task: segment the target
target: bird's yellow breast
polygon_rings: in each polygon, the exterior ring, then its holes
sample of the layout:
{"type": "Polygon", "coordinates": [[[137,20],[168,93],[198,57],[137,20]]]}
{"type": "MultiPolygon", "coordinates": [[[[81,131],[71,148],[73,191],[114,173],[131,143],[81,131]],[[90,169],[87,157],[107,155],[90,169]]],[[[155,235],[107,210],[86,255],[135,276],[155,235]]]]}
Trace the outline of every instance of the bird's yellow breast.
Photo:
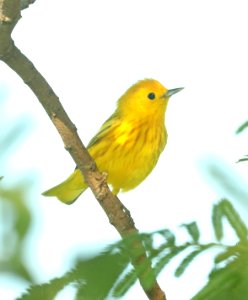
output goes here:
{"type": "Polygon", "coordinates": [[[142,182],[152,170],[156,164],[159,157],[165,146],[167,138],[167,134],[163,122],[153,122],[152,124],[146,120],[140,121],[121,121],[115,120],[104,134],[104,138],[101,139],[101,142],[93,144],[89,149],[90,153],[95,160],[100,170],[104,172],[108,173],[108,181],[113,187],[114,192],[117,193],[121,190],[126,191],[134,188],[142,182]]]}

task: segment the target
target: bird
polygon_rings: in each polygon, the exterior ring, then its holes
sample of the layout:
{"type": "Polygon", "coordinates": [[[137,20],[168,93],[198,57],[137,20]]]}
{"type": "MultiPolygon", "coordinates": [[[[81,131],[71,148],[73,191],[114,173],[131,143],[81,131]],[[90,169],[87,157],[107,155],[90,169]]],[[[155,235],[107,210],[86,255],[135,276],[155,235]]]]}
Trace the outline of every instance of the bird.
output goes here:
{"type": "MultiPolygon", "coordinates": [[[[136,188],[151,173],[166,145],[168,136],[165,124],[165,116],[169,99],[173,95],[182,90],[184,88],[167,89],[158,81],[154,79],[143,79],[134,84],[119,98],[114,113],[105,121],[96,135],[89,142],[87,149],[95,161],[98,168],[101,172],[107,173],[107,183],[112,186],[112,192],[116,195],[120,192],[125,192],[136,188]]],[[[67,179],[61,183],[42,193],[43,196],[55,196],[61,201],[66,204],[72,204],[88,187],[84,180],[83,176],[77,167],[67,179]]]]}

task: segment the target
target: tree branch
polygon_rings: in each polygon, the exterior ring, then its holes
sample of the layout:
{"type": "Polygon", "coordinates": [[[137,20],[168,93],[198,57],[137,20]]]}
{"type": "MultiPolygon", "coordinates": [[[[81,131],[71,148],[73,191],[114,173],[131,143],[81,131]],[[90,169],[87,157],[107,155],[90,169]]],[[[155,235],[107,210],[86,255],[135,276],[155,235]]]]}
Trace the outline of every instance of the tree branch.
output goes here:
{"type": "MultiPolygon", "coordinates": [[[[96,165],[78,136],[76,127],[69,118],[56,95],[43,76],[38,71],[32,63],[15,45],[11,37],[11,33],[14,27],[20,18],[21,2],[17,0],[0,0],[0,59],[18,74],[34,93],[47,113],[60,135],[64,143],[65,147],[82,173],[86,181],[96,198],[108,217],[109,221],[116,229],[123,238],[132,234],[137,234],[138,230],[135,227],[134,222],[129,212],[120,201],[117,197],[112,194],[106,183],[106,175],[99,172],[96,165]]],[[[165,295],[158,284],[149,259],[146,255],[146,251],[142,242],[137,239],[130,239],[129,249],[130,259],[136,271],[140,265],[145,263],[147,266],[143,272],[137,272],[140,283],[148,298],[155,300],[165,300],[165,295]],[[153,279],[153,286],[147,286],[147,275],[153,279]]],[[[31,3],[34,1],[22,1],[22,3],[31,3]]]]}

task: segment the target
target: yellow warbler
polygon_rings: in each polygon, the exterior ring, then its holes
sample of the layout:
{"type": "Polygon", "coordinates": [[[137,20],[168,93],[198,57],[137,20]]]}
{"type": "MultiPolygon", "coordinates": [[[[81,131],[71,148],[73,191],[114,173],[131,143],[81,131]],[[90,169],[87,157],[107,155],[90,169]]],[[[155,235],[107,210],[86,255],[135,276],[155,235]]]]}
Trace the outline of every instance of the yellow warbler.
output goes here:
{"type": "MultiPolygon", "coordinates": [[[[169,90],[157,81],[152,79],[145,79],[138,82],[129,88],[119,100],[115,111],[106,121],[102,126],[97,134],[91,140],[87,148],[89,152],[94,159],[100,171],[108,173],[107,182],[112,185],[114,195],[121,191],[127,191],[133,189],[143,181],[154,168],[167,142],[167,132],[165,126],[165,114],[169,98],[174,94],[182,90],[182,88],[178,88],[169,90]]],[[[81,172],[76,168],[74,172],[63,182],[43,193],[46,196],[55,196],[61,201],[67,204],[72,204],[87,187],[81,172]]]]}

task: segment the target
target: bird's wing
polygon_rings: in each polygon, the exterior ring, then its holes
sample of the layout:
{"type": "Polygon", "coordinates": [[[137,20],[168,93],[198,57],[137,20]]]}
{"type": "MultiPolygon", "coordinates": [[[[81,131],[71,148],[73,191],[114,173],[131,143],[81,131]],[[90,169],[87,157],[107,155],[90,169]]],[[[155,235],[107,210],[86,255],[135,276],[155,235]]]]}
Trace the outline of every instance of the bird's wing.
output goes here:
{"type": "Polygon", "coordinates": [[[117,115],[118,114],[114,113],[104,122],[99,131],[90,141],[87,147],[87,149],[89,149],[93,146],[97,144],[109,133],[110,129],[112,129],[114,126],[116,118],[117,120],[117,115]]]}

